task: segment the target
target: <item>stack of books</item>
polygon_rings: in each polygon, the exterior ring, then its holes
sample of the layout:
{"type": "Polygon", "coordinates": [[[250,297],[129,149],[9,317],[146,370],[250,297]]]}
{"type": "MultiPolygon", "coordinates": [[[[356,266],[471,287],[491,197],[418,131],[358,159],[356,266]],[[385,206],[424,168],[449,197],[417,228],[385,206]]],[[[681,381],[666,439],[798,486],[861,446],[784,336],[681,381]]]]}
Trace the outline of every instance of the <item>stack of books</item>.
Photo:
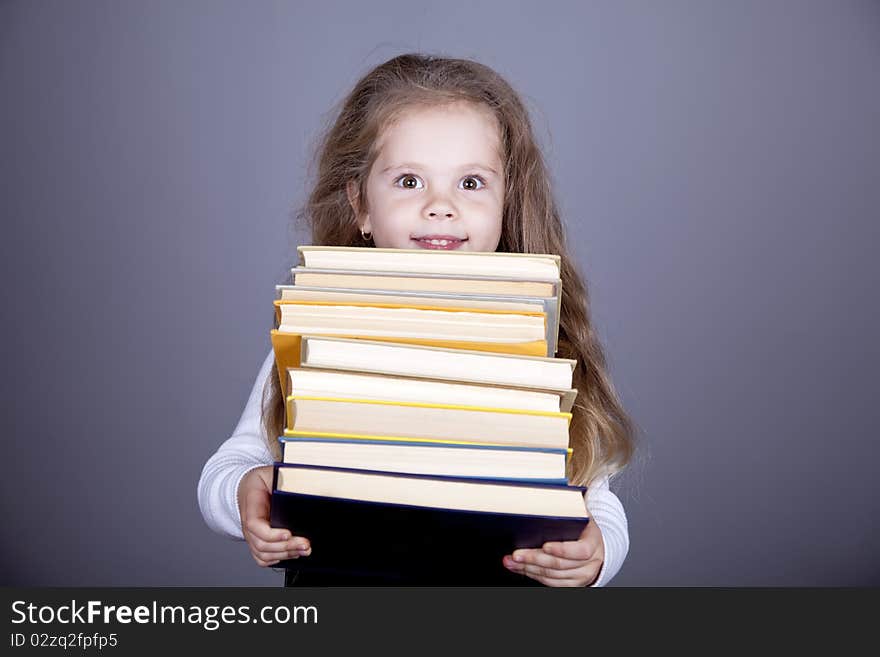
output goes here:
{"type": "Polygon", "coordinates": [[[538,547],[548,540],[576,540],[588,521],[582,488],[569,485],[566,476],[575,361],[555,358],[561,297],[559,256],[361,248],[300,246],[291,285],[277,286],[276,327],[271,336],[280,382],[286,398],[286,418],[280,460],[276,462],[270,511],[271,524],[310,538],[312,555],[279,565],[338,578],[366,576],[400,584],[503,584],[524,582],[503,567],[502,557],[521,547],[538,547]]]}

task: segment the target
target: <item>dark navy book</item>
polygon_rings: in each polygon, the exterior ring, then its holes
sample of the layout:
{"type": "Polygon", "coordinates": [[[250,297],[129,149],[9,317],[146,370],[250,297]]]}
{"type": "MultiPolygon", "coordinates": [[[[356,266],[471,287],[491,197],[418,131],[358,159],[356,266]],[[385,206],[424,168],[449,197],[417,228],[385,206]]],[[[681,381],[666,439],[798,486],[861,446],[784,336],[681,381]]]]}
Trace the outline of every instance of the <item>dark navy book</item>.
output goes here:
{"type": "MultiPolygon", "coordinates": [[[[286,569],[285,585],[298,586],[530,586],[539,584],[530,578],[509,572],[503,565],[502,558],[518,548],[536,548],[548,541],[578,540],[588,521],[585,507],[583,518],[463,510],[329,497],[278,490],[278,470],[291,465],[275,463],[270,509],[270,526],[287,528],[295,535],[308,538],[312,547],[311,555],[281,562],[272,567],[286,569]]],[[[504,482],[505,486],[519,486],[535,490],[550,488],[571,490],[583,497],[584,488],[562,485],[504,482]]],[[[455,479],[405,474],[404,479],[455,479]]],[[[338,468],[317,468],[313,466],[294,466],[315,470],[346,471],[338,468]]],[[[497,480],[482,480],[486,486],[503,485],[497,480]]]]}

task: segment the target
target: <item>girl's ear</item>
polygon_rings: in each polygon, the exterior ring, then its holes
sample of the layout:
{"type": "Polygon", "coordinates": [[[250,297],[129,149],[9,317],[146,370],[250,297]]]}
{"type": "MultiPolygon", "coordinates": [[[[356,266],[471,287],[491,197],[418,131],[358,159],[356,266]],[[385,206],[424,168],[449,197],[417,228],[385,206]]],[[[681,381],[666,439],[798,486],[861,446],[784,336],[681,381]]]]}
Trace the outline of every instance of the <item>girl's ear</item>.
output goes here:
{"type": "Polygon", "coordinates": [[[352,180],[347,183],[346,189],[348,200],[350,204],[356,215],[360,214],[359,213],[358,194],[356,182],[352,180]]]}
{"type": "Polygon", "coordinates": [[[364,232],[371,232],[371,226],[368,214],[362,213],[362,205],[357,183],[354,180],[347,182],[346,189],[348,200],[355,214],[359,228],[364,232]]]}

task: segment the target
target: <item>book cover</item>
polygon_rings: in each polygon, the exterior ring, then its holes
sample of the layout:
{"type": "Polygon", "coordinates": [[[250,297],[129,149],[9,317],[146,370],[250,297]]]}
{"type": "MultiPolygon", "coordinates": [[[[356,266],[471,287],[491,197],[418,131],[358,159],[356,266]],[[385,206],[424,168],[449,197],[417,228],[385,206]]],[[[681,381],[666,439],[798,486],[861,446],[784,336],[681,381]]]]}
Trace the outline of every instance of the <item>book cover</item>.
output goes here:
{"type": "Polygon", "coordinates": [[[270,507],[270,525],[289,529],[293,534],[308,538],[312,546],[311,556],[280,562],[276,567],[293,569],[304,576],[303,582],[311,585],[356,583],[364,581],[394,585],[459,585],[484,586],[535,585],[534,580],[508,572],[501,559],[515,549],[540,547],[546,541],[577,540],[588,522],[588,518],[567,518],[454,510],[335,498],[284,492],[276,489],[280,465],[276,463],[270,507]]]}

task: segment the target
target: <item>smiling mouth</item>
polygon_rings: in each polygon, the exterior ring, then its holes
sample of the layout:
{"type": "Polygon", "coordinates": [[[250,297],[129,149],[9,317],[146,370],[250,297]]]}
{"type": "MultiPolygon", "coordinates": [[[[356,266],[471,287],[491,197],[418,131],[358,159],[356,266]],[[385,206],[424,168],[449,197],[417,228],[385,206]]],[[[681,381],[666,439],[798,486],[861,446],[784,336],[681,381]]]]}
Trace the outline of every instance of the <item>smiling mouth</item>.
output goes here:
{"type": "Polygon", "coordinates": [[[423,236],[410,238],[421,248],[432,249],[440,249],[451,250],[460,247],[463,243],[467,241],[467,238],[460,238],[448,235],[427,235],[423,236]]]}

